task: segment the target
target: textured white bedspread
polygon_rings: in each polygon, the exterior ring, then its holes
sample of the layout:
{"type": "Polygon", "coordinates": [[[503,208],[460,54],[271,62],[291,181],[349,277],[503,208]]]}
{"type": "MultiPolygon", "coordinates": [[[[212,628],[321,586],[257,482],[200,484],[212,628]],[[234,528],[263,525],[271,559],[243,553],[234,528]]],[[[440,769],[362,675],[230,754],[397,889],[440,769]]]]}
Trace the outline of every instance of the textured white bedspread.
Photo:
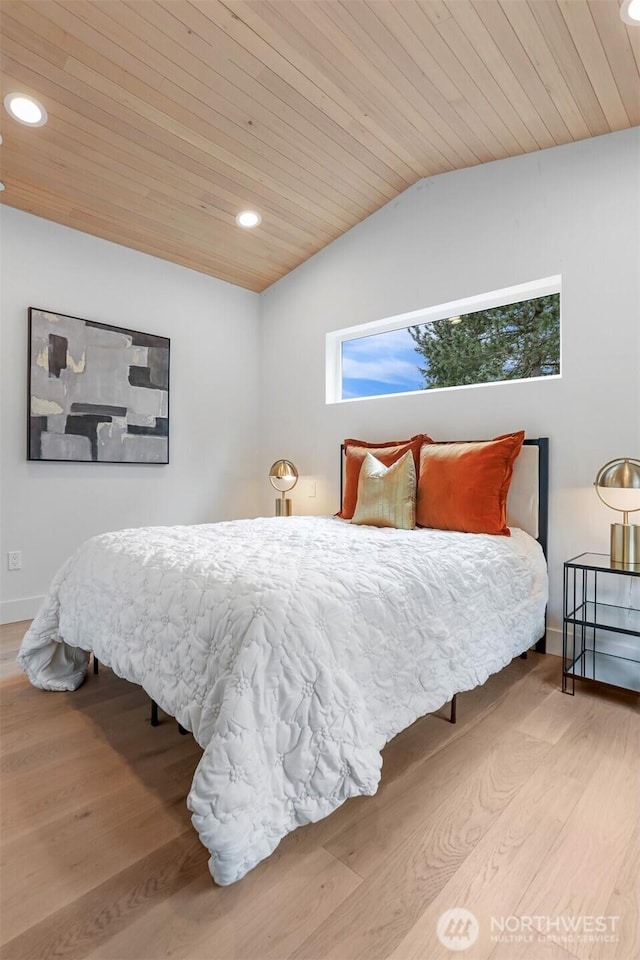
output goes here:
{"type": "Polygon", "coordinates": [[[355,526],[337,519],[293,517],[238,521],[199,526],[133,529],[98,536],[84,544],[56,575],[46,602],[25,637],[17,660],[36,686],[51,690],[74,690],[85,677],[89,650],[119,675],[141,685],[157,703],[193,733],[204,752],[194,777],[188,802],[199,837],[211,853],[210,870],[217,883],[231,884],[270,854],[285,835],[299,825],[322,818],[352,796],[375,794],[381,773],[381,749],[388,740],[419,717],[442,706],[455,693],[476,687],[542,636],[547,595],[546,565],[539,544],[519,529],[510,538],[426,530],[404,531],[355,526]]]}

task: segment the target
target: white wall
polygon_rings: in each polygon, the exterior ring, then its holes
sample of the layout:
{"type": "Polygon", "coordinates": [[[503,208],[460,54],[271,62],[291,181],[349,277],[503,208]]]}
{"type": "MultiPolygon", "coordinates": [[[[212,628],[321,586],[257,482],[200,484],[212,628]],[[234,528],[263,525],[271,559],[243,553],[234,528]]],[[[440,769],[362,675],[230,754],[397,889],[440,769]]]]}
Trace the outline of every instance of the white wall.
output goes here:
{"type": "Polygon", "coordinates": [[[203,522],[255,514],[257,466],[258,295],[232,285],[3,206],[0,219],[1,263],[1,482],[0,547],[1,615],[4,622],[32,616],[58,565],[85,539],[100,532],[131,526],[203,522]],[[171,337],[170,426],[170,464],[166,466],[27,462],[26,454],[27,307],[37,307],[171,337]],[[23,570],[7,572],[7,550],[22,550],[23,570]]]}
{"type": "MultiPolygon", "coordinates": [[[[401,438],[423,431],[437,439],[484,438],[524,427],[529,436],[550,436],[551,478],[550,533],[551,621],[557,628],[561,611],[562,561],[586,550],[608,551],[608,524],[618,516],[600,505],[591,486],[598,467],[612,457],[640,455],[639,132],[635,129],[421,181],[262,294],[262,409],[263,465],[280,456],[292,459],[301,473],[317,478],[318,498],[295,497],[294,510],[300,513],[332,513],[338,508],[339,444],[345,436],[374,440],[401,438]],[[325,332],[557,274],[562,274],[563,378],[325,406],[325,332]]],[[[262,509],[271,509],[268,494],[262,509]]]]}

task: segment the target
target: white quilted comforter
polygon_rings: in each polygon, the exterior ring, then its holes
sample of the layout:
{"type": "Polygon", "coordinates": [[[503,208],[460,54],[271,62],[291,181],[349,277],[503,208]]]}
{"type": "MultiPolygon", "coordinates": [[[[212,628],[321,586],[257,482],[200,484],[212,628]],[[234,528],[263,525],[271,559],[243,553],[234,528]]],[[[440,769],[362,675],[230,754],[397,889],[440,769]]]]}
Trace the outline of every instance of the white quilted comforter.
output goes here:
{"type": "Polygon", "coordinates": [[[211,853],[210,870],[218,884],[231,884],[270,854],[288,831],[324,817],[351,796],[375,794],[380,777],[382,746],[417,718],[442,706],[453,694],[476,687],[542,636],[547,592],[546,566],[539,544],[519,529],[509,538],[425,530],[403,531],[350,525],[338,519],[293,517],[228,522],[200,526],[132,529],[99,536],[85,543],[56,575],[46,602],[24,639],[18,660],[34,685],[49,690],[73,690],[83,682],[90,650],[117,674],[141,685],[158,704],[190,730],[204,752],[195,774],[188,802],[199,837],[211,853]]]}

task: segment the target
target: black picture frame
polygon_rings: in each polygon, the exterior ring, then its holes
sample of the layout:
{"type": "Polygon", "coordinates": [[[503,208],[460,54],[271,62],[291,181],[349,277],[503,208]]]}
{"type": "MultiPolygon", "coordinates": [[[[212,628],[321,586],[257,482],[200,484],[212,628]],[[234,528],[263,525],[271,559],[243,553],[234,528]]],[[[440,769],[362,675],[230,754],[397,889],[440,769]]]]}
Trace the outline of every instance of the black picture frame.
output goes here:
{"type": "Polygon", "coordinates": [[[170,387],[170,338],[35,307],[28,308],[27,458],[30,462],[79,462],[165,465],[169,463],[170,387]]]}

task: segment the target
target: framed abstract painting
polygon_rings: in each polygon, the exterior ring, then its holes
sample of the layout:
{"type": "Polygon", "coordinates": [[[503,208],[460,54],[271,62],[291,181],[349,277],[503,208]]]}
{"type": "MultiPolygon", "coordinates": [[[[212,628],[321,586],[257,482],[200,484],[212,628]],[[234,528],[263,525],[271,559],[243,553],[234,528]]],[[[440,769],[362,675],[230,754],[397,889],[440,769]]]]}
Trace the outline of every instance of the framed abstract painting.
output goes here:
{"type": "Polygon", "coordinates": [[[169,390],[170,342],[168,338],[34,308],[29,308],[28,459],[40,461],[71,461],[167,464],[169,460],[169,390]]]}

